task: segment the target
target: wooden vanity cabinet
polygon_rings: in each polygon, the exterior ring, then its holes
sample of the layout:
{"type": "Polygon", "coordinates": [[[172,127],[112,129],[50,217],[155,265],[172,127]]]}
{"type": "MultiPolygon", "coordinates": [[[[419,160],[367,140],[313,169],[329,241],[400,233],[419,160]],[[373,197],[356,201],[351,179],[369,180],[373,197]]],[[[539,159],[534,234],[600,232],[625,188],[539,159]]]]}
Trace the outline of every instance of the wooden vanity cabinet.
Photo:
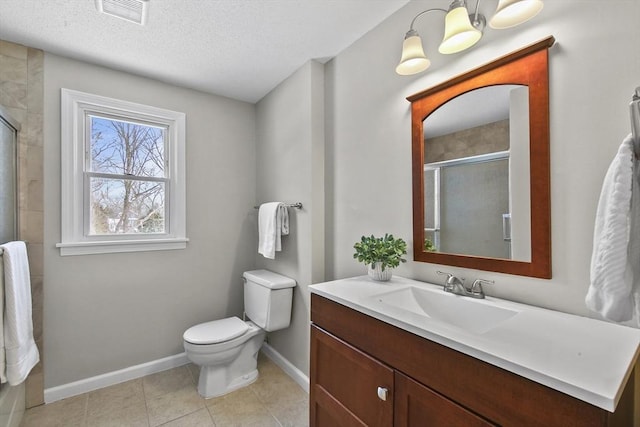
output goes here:
{"type": "Polygon", "coordinates": [[[311,319],[310,427],[388,426],[404,427],[441,426],[452,427],[488,426],[633,427],[633,380],[629,380],[616,411],[612,413],[570,396],[370,317],[318,295],[312,294],[311,319]]]}
{"type": "Polygon", "coordinates": [[[367,426],[376,427],[397,426],[401,427],[418,426],[449,426],[486,427],[495,426],[447,399],[430,389],[382,363],[317,327],[312,325],[311,335],[312,359],[312,386],[311,426],[367,426]]]}
{"type": "Polygon", "coordinates": [[[378,397],[378,387],[387,391],[393,390],[394,380],[394,370],[384,364],[316,327],[312,325],[311,336],[312,366],[314,389],[312,393],[314,403],[310,409],[312,420],[311,425],[324,426],[365,426],[378,427],[391,426],[393,422],[393,402],[389,396],[384,400],[378,397]]]}

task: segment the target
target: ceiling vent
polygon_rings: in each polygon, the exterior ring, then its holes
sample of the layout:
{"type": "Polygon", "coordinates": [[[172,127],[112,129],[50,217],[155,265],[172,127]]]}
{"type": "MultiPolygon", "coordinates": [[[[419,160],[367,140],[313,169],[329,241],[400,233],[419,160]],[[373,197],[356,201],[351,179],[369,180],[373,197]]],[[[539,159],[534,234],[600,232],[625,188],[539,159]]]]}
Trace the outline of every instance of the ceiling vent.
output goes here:
{"type": "Polygon", "coordinates": [[[99,12],[113,16],[142,25],[146,23],[148,8],[148,4],[149,0],[96,0],[96,6],[99,12]]]}

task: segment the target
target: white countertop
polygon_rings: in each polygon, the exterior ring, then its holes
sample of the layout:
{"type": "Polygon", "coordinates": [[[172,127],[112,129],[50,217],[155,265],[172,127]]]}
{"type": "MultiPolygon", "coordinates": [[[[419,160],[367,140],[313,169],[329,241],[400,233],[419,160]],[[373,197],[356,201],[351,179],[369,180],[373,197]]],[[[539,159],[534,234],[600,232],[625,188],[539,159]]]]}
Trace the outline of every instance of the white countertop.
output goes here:
{"type": "Polygon", "coordinates": [[[482,302],[518,311],[519,313],[484,333],[473,333],[446,323],[416,315],[389,305],[378,303],[375,296],[397,289],[413,286],[443,291],[441,286],[394,276],[390,282],[376,282],[364,276],[311,285],[311,293],[322,296],[382,321],[519,375],[609,411],[613,412],[623,391],[623,387],[633,368],[640,349],[640,330],[592,319],[490,297],[482,302]]]}

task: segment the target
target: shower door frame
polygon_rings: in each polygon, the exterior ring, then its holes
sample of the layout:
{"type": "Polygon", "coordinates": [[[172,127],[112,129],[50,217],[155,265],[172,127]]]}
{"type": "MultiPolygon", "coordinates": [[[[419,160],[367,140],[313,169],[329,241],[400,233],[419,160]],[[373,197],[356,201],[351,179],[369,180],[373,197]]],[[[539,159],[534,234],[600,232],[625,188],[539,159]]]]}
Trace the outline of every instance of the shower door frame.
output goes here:
{"type": "Polygon", "coordinates": [[[14,140],[12,146],[13,173],[14,175],[13,197],[14,203],[14,221],[13,240],[18,239],[19,225],[20,220],[19,217],[19,202],[18,195],[19,181],[18,142],[19,134],[21,127],[20,123],[12,117],[7,108],[1,105],[0,106],[0,123],[4,123],[14,130],[14,140]]]}

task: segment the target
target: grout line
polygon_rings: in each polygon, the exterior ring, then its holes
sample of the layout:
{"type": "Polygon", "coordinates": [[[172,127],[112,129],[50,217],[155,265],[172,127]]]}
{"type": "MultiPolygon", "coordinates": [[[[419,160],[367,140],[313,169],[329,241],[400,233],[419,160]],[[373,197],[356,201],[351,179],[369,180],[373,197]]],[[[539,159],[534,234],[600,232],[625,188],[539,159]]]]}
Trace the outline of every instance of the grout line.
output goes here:
{"type": "Polygon", "coordinates": [[[257,400],[261,405],[264,410],[273,418],[280,427],[284,427],[282,423],[278,417],[273,413],[270,407],[270,405],[268,405],[262,400],[258,394],[254,389],[252,386],[253,384],[248,387],[252,390],[251,391],[255,396],[257,400]]]}
{"type": "Polygon", "coordinates": [[[89,397],[89,393],[85,393],[84,401],[85,399],[84,406],[84,413],[82,421],[83,425],[88,425],[88,417],[89,397]]]}
{"type": "Polygon", "coordinates": [[[151,426],[151,421],[149,412],[149,408],[147,402],[146,390],[145,384],[144,377],[141,377],[141,384],[143,399],[145,407],[145,411],[147,418],[147,422],[148,426],[151,426]]]}
{"type": "Polygon", "coordinates": [[[205,404],[205,408],[207,411],[212,422],[214,426],[215,427],[217,426],[215,419],[212,412],[212,408],[208,405],[205,404]]]}

